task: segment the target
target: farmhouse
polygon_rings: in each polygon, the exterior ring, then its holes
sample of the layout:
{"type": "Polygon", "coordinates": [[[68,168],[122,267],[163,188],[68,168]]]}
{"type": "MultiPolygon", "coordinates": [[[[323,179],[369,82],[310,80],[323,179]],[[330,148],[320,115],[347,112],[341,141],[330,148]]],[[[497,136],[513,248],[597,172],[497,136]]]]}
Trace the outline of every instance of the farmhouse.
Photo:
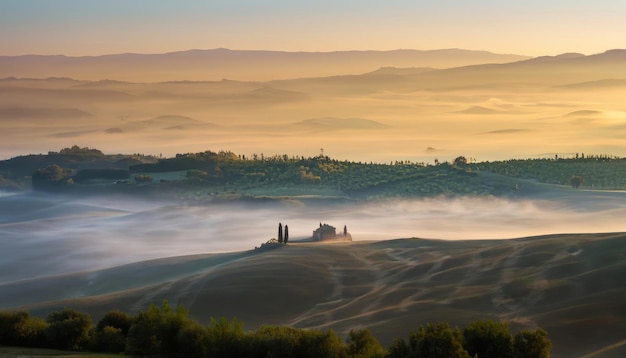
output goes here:
{"type": "Polygon", "coordinates": [[[352,241],[351,235],[347,231],[346,225],[344,228],[344,232],[338,235],[336,232],[336,228],[330,225],[324,223],[324,224],[320,223],[320,227],[313,231],[312,237],[312,241],[320,241],[335,240],[348,241],[352,241]]]}

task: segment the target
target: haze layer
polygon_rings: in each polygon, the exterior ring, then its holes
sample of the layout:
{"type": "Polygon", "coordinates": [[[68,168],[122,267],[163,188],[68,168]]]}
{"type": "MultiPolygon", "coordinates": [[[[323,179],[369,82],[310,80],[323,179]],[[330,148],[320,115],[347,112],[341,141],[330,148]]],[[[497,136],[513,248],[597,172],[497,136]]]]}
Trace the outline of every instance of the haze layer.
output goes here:
{"type": "MultiPolygon", "coordinates": [[[[364,74],[343,76],[345,63],[329,57],[329,62],[319,62],[319,69],[336,69],[337,76],[261,82],[218,81],[192,82],[134,83],[111,81],[80,81],[68,79],[7,79],[0,81],[0,128],[4,135],[0,148],[0,156],[6,158],[20,154],[45,152],[73,145],[95,147],[106,152],[132,152],[169,156],[177,153],[209,150],[231,150],[239,154],[264,154],[315,155],[322,149],[333,158],[372,161],[410,160],[415,161],[451,160],[458,155],[488,160],[558,154],[566,157],[577,153],[626,155],[623,139],[626,134],[626,109],[623,104],[626,87],[626,52],[617,50],[594,56],[572,54],[528,60],[506,64],[477,65],[448,69],[418,68],[379,68],[390,64],[385,60],[365,62],[372,69],[365,71],[359,58],[368,54],[349,53],[364,74]]],[[[185,66],[161,67],[163,73],[174,72],[170,78],[194,79],[184,75],[185,66]]],[[[475,63],[474,53],[456,52],[449,57],[467,58],[466,63],[475,63]]],[[[285,72],[293,77],[303,62],[293,59],[293,68],[285,67],[285,72]]],[[[116,72],[99,73],[92,68],[95,79],[115,78],[116,72]]],[[[120,62],[141,66],[121,56],[120,62]]],[[[270,72],[272,78],[284,78],[280,73],[270,72]]],[[[317,73],[306,70],[297,78],[317,73]]],[[[255,67],[246,68],[242,73],[253,73],[255,67]]],[[[76,71],[86,70],[81,64],[76,71]]]]}

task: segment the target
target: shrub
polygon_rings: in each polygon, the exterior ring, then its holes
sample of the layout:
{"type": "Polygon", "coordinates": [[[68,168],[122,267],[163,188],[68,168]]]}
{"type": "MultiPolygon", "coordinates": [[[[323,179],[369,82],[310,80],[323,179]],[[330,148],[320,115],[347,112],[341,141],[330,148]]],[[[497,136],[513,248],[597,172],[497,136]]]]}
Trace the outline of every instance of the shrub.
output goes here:
{"type": "Polygon", "coordinates": [[[547,338],[547,332],[539,328],[532,330],[523,330],[515,335],[513,345],[513,358],[546,358],[550,357],[550,350],[552,345],[551,341],[547,338]]]}
{"type": "Polygon", "coordinates": [[[468,352],[463,349],[462,340],[462,334],[457,328],[453,329],[446,323],[442,322],[434,325],[428,323],[425,327],[421,325],[416,332],[409,333],[409,339],[408,343],[401,339],[396,339],[390,348],[388,357],[397,358],[429,357],[430,358],[469,358],[468,352]]]}
{"type": "Polygon", "coordinates": [[[400,338],[396,338],[391,345],[388,350],[387,358],[407,358],[414,357],[415,354],[405,340],[400,338]]]}
{"type": "Polygon", "coordinates": [[[59,312],[56,311],[49,314],[47,318],[49,326],[46,332],[48,340],[53,348],[78,350],[82,348],[84,344],[89,341],[89,332],[92,327],[92,319],[88,314],[79,312],[75,310],[66,308],[59,312]]]}
{"type": "Polygon", "coordinates": [[[282,326],[263,326],[249,336],[248,347],[248,355],[252,356],[273,357],[340,357],[344,355],[344,347],[340,338],[331,330],[325,331],[300,329],[282,326]]]}
{"type": "Polygon", "coordinates": [[[96,332],[92,338],[91,349],[98,352],[102,352],[117,353],[124,352],[125,349],[126,337],[123,332],[120,328],[116,328],[112,326],[106,326],[96,332]]]}
{"type": "Polygon", "coordinates": [[[346,350],[348,357],[363,358],[384,357],[386,353],[376,338],[372,335],[368,329],[361,329],[359,330],[350,330],[350,331],[346,340],[346,350]]]}
{"type": "Polygon", "coordinates": [[[453,329],[446,323],[442,322],[434,325],[428,324],[424,327],[419,327],[418,331],[409,335],[409,341],[411,346],[417,354],[417,357],[447,358],[464,358],[468,357],[467,352],[463,349],[461,332],[457,328],[453,329]]]}
{"type": "Polygon", "coordinates": [[[570,180],[572,188],[578,189],[584,182],[584,178],[580,176],[572,176],[571,180],[570,180]]]}
{"type": "Polygon", "coordinates": [[[211,357],[228,357],[233,356],[234,353],[241,353],[241,348],[245,335],[243,329],[243,324],[235,319],[229,321],[224,318],[217,319],[211,318],[210,322],[206,329],[210,346],[209,352],[211,357]]]}
{"type": "Polygon", "coordinates": [[[477,355],[482,358],[504,358],[511,357],[512,353],[512,337],[507,322],[497,322],[489,320],[480,320],[472,322],[466,326],[463,332],[464,343],[464,347],[471,356],[477,355]]]}
{"type": "Polygon", "coordinates": [[[29,313],[25,311],[16,311],[14,312],[0,312],[0,345],[21,346],[42,347],[46,346],[45,336],[48,325],[43,319],[35,317],[31,317],[29,313]]]}
{"type": "Polygon", "coordinates": [[[186,177],[189,179],[204,180],[208,179],[208,174],[206,171],[195,169],[191,169],[193,170],[188,170],[186,173],[186,177]]]}
{"type": "Polygon", "coordinates": [[[98,323],[96,327],[96,332],[102,331],[106,327],[112,327],[120,329],[122,334],[126,336],[132,322],[130,316],[126,313],[118,310],[114,310],[107,313],[98,323]]]}
{"type": "Polygon", "coordinates": [[[220,357],[212,352],[209,354],[211,348],[215,349],[211,341],[206,327],[194,322],[182,327],[178,334],[177,340],[179,349],[179,356],[184,357],[220,357]]]}
{"type": "Polygon", "coordinates": [[[152,182],[153,180],[153,176],[144,174],[134,175],[134,180],[139,183],[145,183],[152,182]]]}
{"type": "Polygon", "coordinates": [[[184,325],[189,324],[188,313],[182,306],[178,306],[174,311],[170,306],[166,300],[164,300],[160,309],[154,305],[150,305],[146,311],[141,312],[135,317],[131,326],[128,332],[126,352],[132,355],[152,355],[163,354],[169,356],[175,355],[178,349],[178,336],[179,332],[184,325]]]}

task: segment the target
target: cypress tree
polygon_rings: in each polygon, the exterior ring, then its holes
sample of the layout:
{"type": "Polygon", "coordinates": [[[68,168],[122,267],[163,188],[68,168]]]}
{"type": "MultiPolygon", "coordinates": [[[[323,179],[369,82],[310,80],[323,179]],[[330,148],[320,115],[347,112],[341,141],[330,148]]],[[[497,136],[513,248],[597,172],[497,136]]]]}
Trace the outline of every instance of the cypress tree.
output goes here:
{"type": "Polygon", "coordinates": [[[285,225],[284,230],[284,238],[283,242],[286,244],[288,242],[289,234],[288,229],[288,225],[285,225]]]}
{"type": "Polygon", "coordinates": [[[278,239],[279,243],[282,243],[283,241],[283,234],[282,223],[279,223],[278,232],[278,239]]]}

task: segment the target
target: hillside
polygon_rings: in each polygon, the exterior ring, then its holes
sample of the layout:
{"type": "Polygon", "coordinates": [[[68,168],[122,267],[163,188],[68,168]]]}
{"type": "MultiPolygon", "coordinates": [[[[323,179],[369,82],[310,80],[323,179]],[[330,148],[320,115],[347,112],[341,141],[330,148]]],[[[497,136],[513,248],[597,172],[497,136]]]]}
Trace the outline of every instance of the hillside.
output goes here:
{"type": "MultiPolygon", "coordinates": [[[[287,155],[261,156],[254,154],[251,158],[228,151],[177,154],[174,158],[158,158],[132,154],[105,155],[99,150],[74,146],[44,155],[20,156],[0,162],[1,188],[32,187],[40,191],[82,194],[112,193],[159,194],[178,200],[184,198],[205,201],[227,197],[233,199],[283,199],[310,196],[329,199],[364,200],[388,198],[410,198],[470,196],[529,197],[546,191],[542,184],[557,185],[548,192],[563,192],[571,196],[574,178],[581,180],[574,189],[611,190],[623,191],[626,172],[626,159],[605,155],[599,156],[569,153],[570,158],[511,159],[504,161],[469,162],[464,156],[457,157],[453,163],[446,162],[433,165],[403,161],[384,163],[341,161],[322,155],[307,158],[287,155]],[[150,177],[147,183],[140,183],[135,178],[138,174],[150,177]],[[117,179],[134,179],[124,183],[141,185],[118,185],[117,179]]],[[[312,132],[345,129],[376,130],[380,132],[388,129],[379,123],[357,118],[315,118],[292,125],[306,127],[312,132]]],[[[167,116],[147,120],[141,125],[174,129],[184,126],[207,126],[187,117],[167,116]]],[[[484,133],[486,135],[499,135],[524,131],[518,129],[484,133]]],[[[583,115],[596,112],[577,112],[576,116],[583,115]]]]}
{"type": "MultiPolygon", "coordinates": [[[[137,263],[104,270],[20,281],[1,285],[0,291],[1,308],[24,307],[37,315],[57,308],[72,307],[88,311],[97,319],[109,310],[116,308],[136,312],[165,298],[174,304],[180,303],[191,310],[191,315],[205,323],[213,316],[236,317],[246,323],[246,329],[253,329],[262,324],[284,324],[308,328],[333,328],[344,336],[350,328],[366,326],[386,345],[421,324],[443,320],[460,325],[482,317],[509,321],[514,330],[538,325],[548,331],[553,342],[553,357],[572,357],[594,352],[624,340],[626,306],[621,298],[626,294],[626,282],[622,273],[626,268],[626,234],[608,234],[555,235],[508,240],[446,241],[419,239],[328,244],[296,243],[274,250],[176,257],[137,263]]],[[[626,353],[626,346],[619,344],[601,357],[619,357],[626,353]]]]}
{"type": "Polygon", "coordinates": [[[194,50],[157,54],[120,54],[80,57],[27,55],[23,56],[0,56],[0,78],[13,76],[42,78],[51,77],[69,77],[87,80],[100,80],[105,79],[138,82],[154,82],[188,80],[220,80],[224,78],[249,81],[263,81],[279,79],[355,74],[368,72],[384,66],[403,67],[423,67],[446,68],[485,63],[501,63],[523,60],[527,56],[495,54],[484,51],[475,51],[455,49],[422,51],[417,50],[310,52],[255,51],[249,50],[231,50],[223,49],[194,50]]]}

